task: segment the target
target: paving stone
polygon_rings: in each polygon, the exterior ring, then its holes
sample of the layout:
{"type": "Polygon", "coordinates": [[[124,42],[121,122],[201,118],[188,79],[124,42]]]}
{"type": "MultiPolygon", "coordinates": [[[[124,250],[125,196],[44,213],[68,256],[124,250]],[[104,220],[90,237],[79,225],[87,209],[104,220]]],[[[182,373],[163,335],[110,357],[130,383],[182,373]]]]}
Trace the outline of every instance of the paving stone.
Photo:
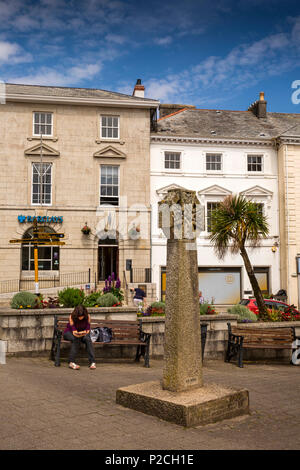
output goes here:
{"type": "Polygon", "coordinates": [[[95,371],[91,372],[85,364],[78,372],[69,370],[65,361],[59,369],[45,358],[22,358],[10,357],[6,364],[0,366],[0,421],[0,450],[12,450],[49,449],[66,450],[79,448],[97,450],[121,449],[125,450],[140,449],[164,450],[203,449],[300,449],[300,435],[294,430],[299,428],[300,420],[299,368],[280,364],[246,364],[243,370],[233,364],[228,364],[221,361],[207,361],[203,368],[204,383],[218,383],[225,386],[249,389],[251,415],[204,426],[199,426],[188,429],[133,410],[125,409],[115,403],[116,390],[121,387],[162,378],[163,361],[152,360],[150,369],[129,362],[120,364],[100,363],[95,371]]]}

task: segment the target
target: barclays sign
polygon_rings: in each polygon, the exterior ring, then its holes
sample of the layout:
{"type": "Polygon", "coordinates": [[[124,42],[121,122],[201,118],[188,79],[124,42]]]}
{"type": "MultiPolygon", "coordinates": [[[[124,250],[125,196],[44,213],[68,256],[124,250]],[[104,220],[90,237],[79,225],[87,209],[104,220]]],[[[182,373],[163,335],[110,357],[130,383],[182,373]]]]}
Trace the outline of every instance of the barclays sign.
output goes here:
{"type": "Polygon", "coordinates": [[[38,223],[49,223],[47,224],[55,223],[62,224],[63,222],[63,217],[61,216],[30,216],[18,215],[18,222],[21,223],[34,223],[35,220],[38,223]]]}

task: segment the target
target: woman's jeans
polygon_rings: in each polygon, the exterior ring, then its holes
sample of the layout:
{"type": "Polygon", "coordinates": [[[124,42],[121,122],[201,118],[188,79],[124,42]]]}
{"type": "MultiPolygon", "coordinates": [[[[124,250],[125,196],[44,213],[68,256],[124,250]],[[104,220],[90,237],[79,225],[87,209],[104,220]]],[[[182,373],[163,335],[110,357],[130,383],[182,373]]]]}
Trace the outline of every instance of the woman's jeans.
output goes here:
{"type": "Polygon", "coordinates": [[[88,354],[89,363],[91,364],[91,363],[95,362],[94,350],[92,342],[90,336],[90,334],[88,334],[83,337],[78,338],[74,336],[72,332],[68,331],[64,334],[64,339],[72,342],[69,357],[69,362],[75,362],[76,357],[78,353],[80,342],[82,342],[86,345],[86,349],[88,354]]]}

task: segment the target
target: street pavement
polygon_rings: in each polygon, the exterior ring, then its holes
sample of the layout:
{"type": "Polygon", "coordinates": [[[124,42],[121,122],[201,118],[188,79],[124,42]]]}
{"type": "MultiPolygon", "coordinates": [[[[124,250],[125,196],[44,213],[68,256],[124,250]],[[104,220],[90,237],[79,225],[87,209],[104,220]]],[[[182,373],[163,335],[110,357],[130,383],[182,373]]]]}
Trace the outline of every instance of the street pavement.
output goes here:
{"type": "Polygon", "coordinates": [[[249,415],[217,423],[188,429],[118,405],[115,401],[116,391],[119,387],[155,380],[162,379],[163,360],[152,360],[149,369],[143,367],[143,363],[137,364],[129,361],[98,362],[96,371],[89,370],[86,360],[80,360],[81,368],[78,372],[68,368],[67,362],[62,362],[61,367],[56,367],[46,357],[10,357],[4,365],[0,365],[0,450],[175,450],[255,450],[300,450],[300,367],[284,364],[245,363],[243,370],[234,365],[220,361],[204,361],[203,375],[205,383],[215,383],[249,390],[251,411],[249,415]]]}

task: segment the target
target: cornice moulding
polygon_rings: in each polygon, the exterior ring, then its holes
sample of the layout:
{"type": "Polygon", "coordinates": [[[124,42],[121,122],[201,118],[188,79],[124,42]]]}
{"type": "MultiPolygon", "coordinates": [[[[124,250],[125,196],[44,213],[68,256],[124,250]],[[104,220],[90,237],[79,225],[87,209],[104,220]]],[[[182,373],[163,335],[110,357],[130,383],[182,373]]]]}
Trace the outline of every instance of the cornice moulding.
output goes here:
{"type": "Polygon", "coordinates": [[[278,138],[278,143],[281,144],[287,144],[300,145],[300,137],[296,137],[290,136],[282,137],[282,136],[278,138]]]}
{"type": "Polygon", "coordinates": [[[226,145],[239,145],[256,146],[273,147],[274,143],[271,139],[269,140],[241,139],[237,139],[217,138],[214,139],[201,137],[194,137],[172,136],[159,136],[151,135],[151,142],[173,142],[178,143],[201,144],[226,145]]]}
{"type": "Polygon", "coordinates": [[[5,97],[6,102],[21,102],[42,103],[65,104],[79,105],[98,106],[116,107],[149,108],[156,108],[160,105],[158,101],[146,101],[148,102],[138,100],[134,101],[124,99],[124,100],[111,99],[99,98],[86,98],[70,97],[54,96],[15,94],[6,94],[5,97]]]}

